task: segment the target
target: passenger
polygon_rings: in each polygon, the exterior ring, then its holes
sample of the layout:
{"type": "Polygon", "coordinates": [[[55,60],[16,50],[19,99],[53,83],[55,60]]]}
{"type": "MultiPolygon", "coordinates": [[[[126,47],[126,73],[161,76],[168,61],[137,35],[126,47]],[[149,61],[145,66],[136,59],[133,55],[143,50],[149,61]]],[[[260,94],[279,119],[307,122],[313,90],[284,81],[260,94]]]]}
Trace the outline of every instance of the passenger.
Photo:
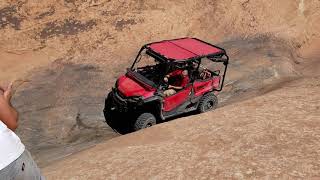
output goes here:
{"type": "Polygon", "coordinates": [[[0,86],[0,146],[0,180],[39,180],[44,179],[41,175],[40,171],[30,154],[25,148],[25,146],[21,142],[19,138],[13,131],[15,131],[18,125],[18,114],[14,107],[13,108],[11,104],[12,90],[12,83],[7,87],[0,86]]]}
{"type": "Polygon", "coordinates": [[[164,95],[167,97],[168,96],[170,96],[176,93],[178,89],[179,90],[180,90],[186,87],[186,86],[189,82],[190,81],[188,73],[188,70],[176,70],[170,73],[165,76],[164,81],[167,83],[169,83],[169,79],[171,80],[172,78],[173,82],[172,84],[169,84],[168,89],[164,91],[164,95]]]}
{"type": "Polygon", "coordinates": [[[211,77],[212,75],[211,73],[207,68],[200,64],[199,68],[198,66],[198,62],[192,62],[192,66],[193,72],[196,78],[198,78],[202,80],[204,80],[211,77]]]}

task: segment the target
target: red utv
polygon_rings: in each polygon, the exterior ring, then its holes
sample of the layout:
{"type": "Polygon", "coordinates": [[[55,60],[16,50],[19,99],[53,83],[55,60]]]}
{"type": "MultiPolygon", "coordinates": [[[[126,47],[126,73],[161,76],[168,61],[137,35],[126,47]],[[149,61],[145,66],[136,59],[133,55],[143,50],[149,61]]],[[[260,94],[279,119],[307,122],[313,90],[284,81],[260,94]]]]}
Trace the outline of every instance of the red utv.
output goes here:
{"type": "Polygon", "coordinates": [[[217,94],[222,89],[229,59],[224,49],[218,47],[195,38],[183,38],[181,39],[167,40],[144,45],[139,52],[131,68],[128,68],[126,74],[121,76],[116,82],[115,86],[107,96],[105,102],[104,114],[106,121],[111,127],[117,131],[123,131],[123,128],[130,129],[135,131],[152,126],[169,118],[175,116],[192,111],[204,112],[215,109],[218,103],[217,94]],[[173,87],[174,90],[168,95],[167,90],[173,87]],[[183,85],[179,86],[179,81],[184,81],[183,85]],[[174,73],[178,75],[174,77],[169,75],[174,73]]]}

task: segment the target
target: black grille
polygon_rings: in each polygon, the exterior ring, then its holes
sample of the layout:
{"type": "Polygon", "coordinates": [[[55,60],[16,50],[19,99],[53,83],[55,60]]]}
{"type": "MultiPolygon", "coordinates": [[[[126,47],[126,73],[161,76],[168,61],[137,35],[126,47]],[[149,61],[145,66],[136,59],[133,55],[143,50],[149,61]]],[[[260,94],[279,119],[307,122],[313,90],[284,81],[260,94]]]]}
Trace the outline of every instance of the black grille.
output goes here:
{"type": "Polygon", "coordinates": [[[124,99],[127,97],[118,90],[116,92],[118,95],[119,96],[124,99]]]}
{"type": "Polygon", "coordinates": [[[121,112],[126,112],[128,110],[127,103],[120,95],[118,92],[120,91],[114,91],[113,95],[114,103],[117,109],[121,112]]]}

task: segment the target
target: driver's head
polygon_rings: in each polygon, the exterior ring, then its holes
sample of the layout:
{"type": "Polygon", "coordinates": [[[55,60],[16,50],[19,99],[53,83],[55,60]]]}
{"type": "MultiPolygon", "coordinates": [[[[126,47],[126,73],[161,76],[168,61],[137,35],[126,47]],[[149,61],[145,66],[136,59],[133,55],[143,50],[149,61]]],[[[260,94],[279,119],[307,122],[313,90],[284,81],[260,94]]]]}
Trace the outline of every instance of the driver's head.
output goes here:
{"type": "Polygon", "coordinates": [[[188,70],[183,70],[182,73],[183,76],[187,76],[188,74],[188,70]]]}
{"type": "Polygon", "coordinates": [[[192,61],[192,66],[195,70],[198,66],[198,63],[194,61],[193,63],[192,61]]]}

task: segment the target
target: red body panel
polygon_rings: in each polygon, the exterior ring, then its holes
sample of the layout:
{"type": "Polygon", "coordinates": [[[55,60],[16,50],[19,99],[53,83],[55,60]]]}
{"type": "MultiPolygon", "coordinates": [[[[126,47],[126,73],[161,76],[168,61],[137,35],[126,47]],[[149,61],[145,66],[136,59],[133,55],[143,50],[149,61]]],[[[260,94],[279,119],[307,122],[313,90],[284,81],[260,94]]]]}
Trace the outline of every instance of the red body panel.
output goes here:
{"type": "Polygon", "coordinates": [[[154,93],[157,90],[155,89],[147,89],[140,85],[139,83],[132,79],[124,75],[125,76],[121,76],[118,80],[118,87],[117,87],[121,93],[127,97],[134,96],[142,96],[145,98],[151,97],[154,93]]]}
{"type": "Polygon", "coordinates": [[[192,88],[192,86],[189,86],[173,95],[165,98],[164,100],[163,109],[165,111],[170,111],[174,109],[175,108],[188,100],[189,100],[189,96],[192,88]]]}
{"type": "Polygon", "coordinates": [[[223,50],[207,44],[203,42],[196,39],[190,38],[183,38],[185,39],[169,40],[150,44],[149,47],[154,51],[164,56],[169,59],[174,60],[183,60],[196,57],[201,56],[219,53],[223,51],[223,50]]]}
{"type": "Polygon", "coordinates": [[[211,90],[212,90],[213,86],[212,88],[212,79],[205,81],[195,81],[194,84],[194,90],[195,94],[193,94],[197,97],[202,95],[211,90]]]}
{"type": "Polygon", "coordinates": [[[212,78],[211,78],[207,80],[197,81],[194,82],[194,88],[195,96],[197,97],[202,95],[212,90],[213,89],[215,89],[219,87],[220,81],[220,76],[212,78]]]}
{"type": "Polygon", "coordinates": [[[220,84],[221,76],[217,76],[219,77],[214,77],[213,80],[213,87],[216,89],[218,89],[220,84]]]}

